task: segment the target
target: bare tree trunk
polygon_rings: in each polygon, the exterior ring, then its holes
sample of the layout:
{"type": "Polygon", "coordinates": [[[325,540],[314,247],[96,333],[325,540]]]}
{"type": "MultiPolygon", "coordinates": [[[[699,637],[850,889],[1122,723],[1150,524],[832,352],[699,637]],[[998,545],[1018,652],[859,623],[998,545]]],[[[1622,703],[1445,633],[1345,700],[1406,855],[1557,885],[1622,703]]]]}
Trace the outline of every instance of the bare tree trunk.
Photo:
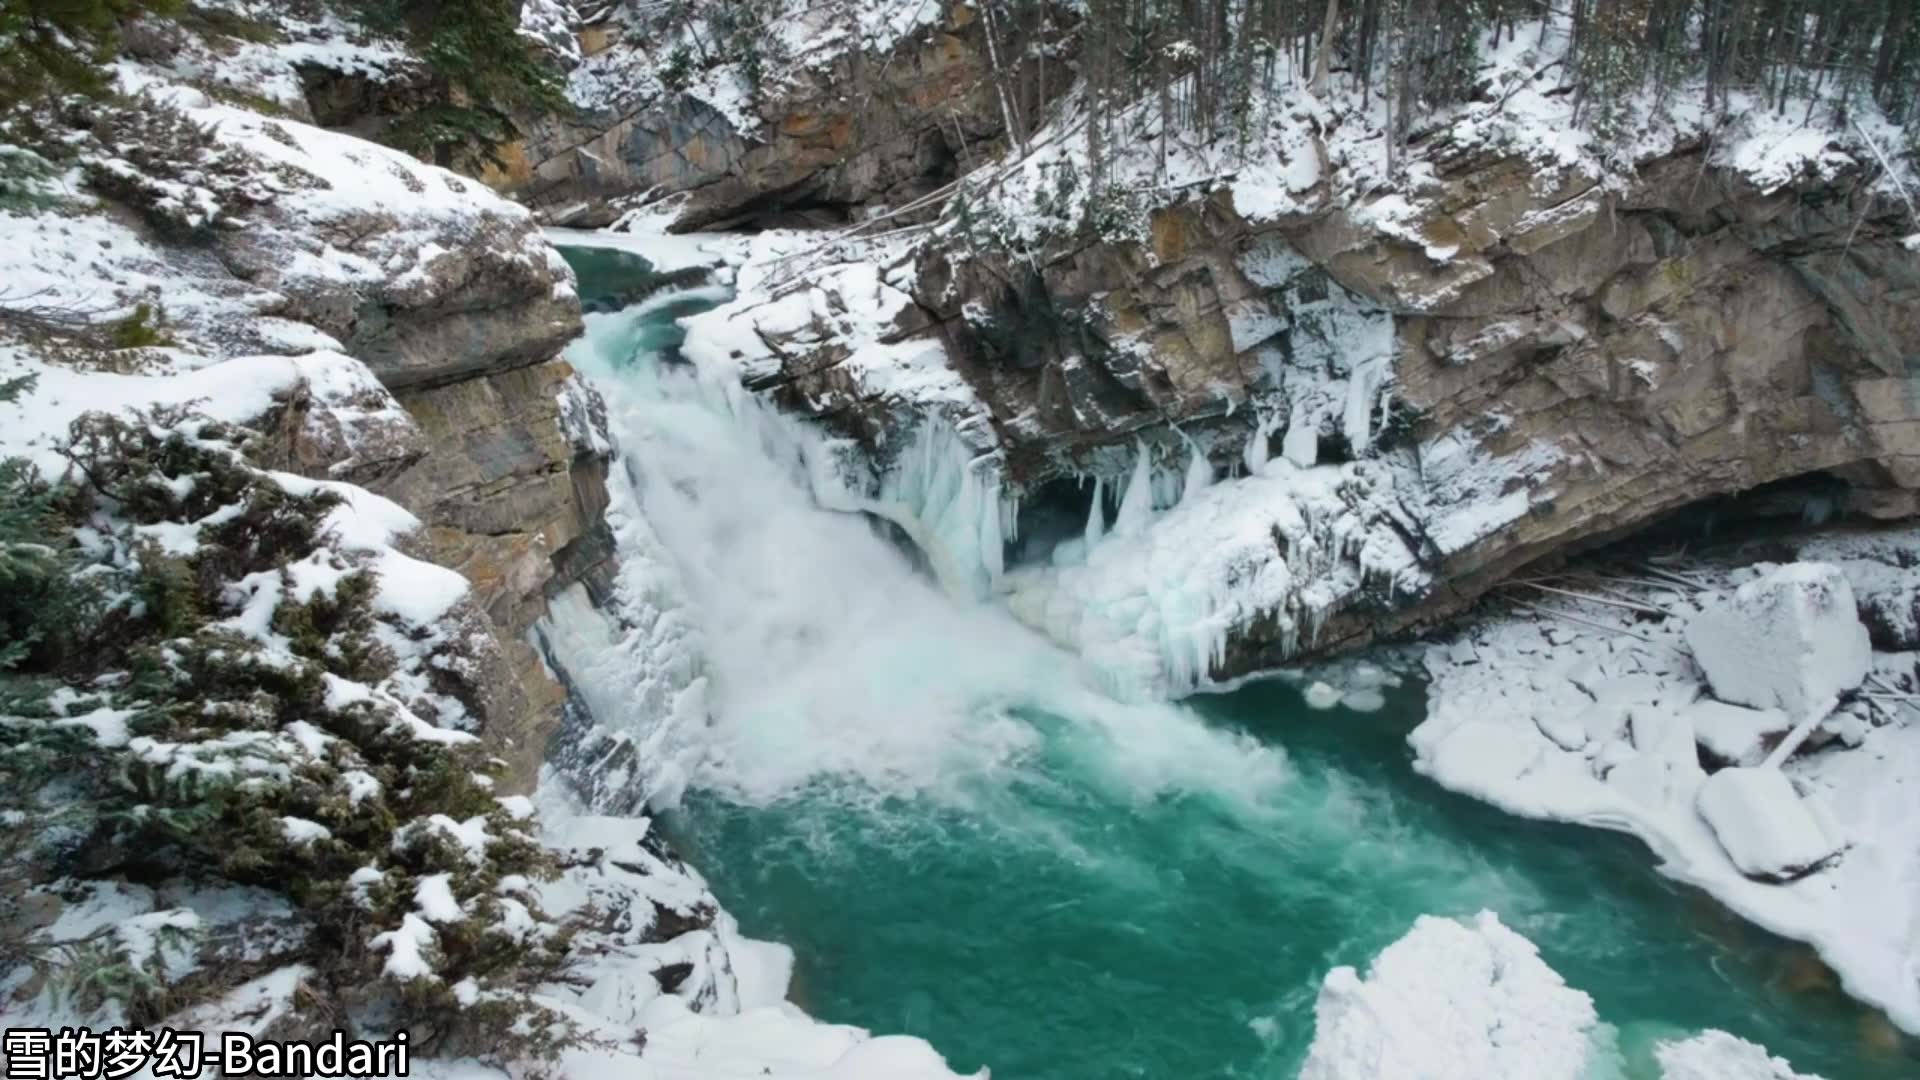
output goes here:
{"type": "Polygon", "coordinates": [[[1325,17],[1318,47],[1310,90],[1315,96],[1324,97],[1327,91],[1330,71],[1330,59],[1332,44],[1339,15],[1339,0],[1328,0],[1325,17]]]}
{"type": "Polygon", "coordinates": [[[1388,180],[1396,175],[1395,151],[1396,143],[1394,103],[1395,93],[1395,70],[1398,39],[1397,0],[1388,0],[1389,9],[1387,16],[1389,21],[1385,36],[1385,85],[1381,96],[1385,105],[1386,115],[1383,134],[1386,141],[1386,168],[1388,180]]]}
{"type": "Polygon", "coordinates": [[[983,29],[992,70],[990,76],[1010,141],[1024,156],[1026,148],[1026,138],[1009,98],[1008,75],[1001,62],[997,42],[996,22],[992,14],[995,4],[990,0],[980,5],[983,21],[983,29]]]}

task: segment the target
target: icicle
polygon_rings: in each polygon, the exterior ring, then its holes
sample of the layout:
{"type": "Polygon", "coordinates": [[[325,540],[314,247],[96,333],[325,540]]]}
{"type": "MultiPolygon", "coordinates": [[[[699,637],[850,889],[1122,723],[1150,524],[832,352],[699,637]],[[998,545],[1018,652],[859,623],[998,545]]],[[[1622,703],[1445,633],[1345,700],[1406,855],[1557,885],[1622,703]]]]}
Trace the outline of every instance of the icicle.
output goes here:
{"type": "Polygon", "coordinates": [[[1184,486],[1181,498],[1182,503],[1196,500],[1199,493],[1211,485],[1214,478],[1212,465],[1200,448],[1189,440],[1191,455],[1184,479],[1184,486]]]}
{"type": "Polygon", "coordinates": [[[1355,365],[1349,377],[1347,397],[1344,406],[1343,431],[1355,455],[1363,453],[1372,443],[1371,421],[1376,399],[1384,388],[1391,371],[1387,357],[1372,357],[1355,365]]]}
{"type": "Polygon", "coordinates": [[[1114,523],[1113,533],[1118,536],[1133,535],[1143,530],[1151,520],[1153,511],[1153,471],[1150,452],[1144,442],[1136,440],[1137,454],[1133,472],[1114,523]]]}
{"type": "Polygon", "coordinates": [[[1172,470],[1155,467],[1152,472],[1153,479],[1151,488],[1153,495],[1151,505],[1154,510],[1164,510],[1177,504],[1180,496],[1181,474],[1172,470]]]}
{"type": "Polygon", "coordinates": [[[1317,411],[1310,411],[1303,399],[1295,403],[1282,443],[1282,455],[1295,465],[1302,468],[1311,468],[1317,463],[1320,417],[1317,411]]]}
{"type": "Polygon", "coordinates": [[[1273,414],[1260,415],[1254,431],[1247,441],[1243,450],[1242,460],[1248,475],[1257,475],[1269,459],[1269,439],[1276,425],[1276,418],[1273,414]]]}
{"type": "Polygon", "coordinates": [[[1092,502],[1084,534],[1086,550],[1090,551],[1101,542],[1105,535],[1106,529],[1104,502],[1104,480],[1096,476],[1092,502]]]}

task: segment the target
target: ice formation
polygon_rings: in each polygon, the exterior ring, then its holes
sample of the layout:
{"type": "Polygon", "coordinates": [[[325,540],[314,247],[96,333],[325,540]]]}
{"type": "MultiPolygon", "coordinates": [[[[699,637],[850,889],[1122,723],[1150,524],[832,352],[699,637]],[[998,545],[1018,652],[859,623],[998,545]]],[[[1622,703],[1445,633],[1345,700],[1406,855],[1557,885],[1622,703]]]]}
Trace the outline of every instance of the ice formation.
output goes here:
{"type": "Polygon", "coordinates": [[[1595,1057],[1599,1020],[1590,997],[1570,987],[1540,959],[1533,944],[1504,926],[1493,912],[1483,912],[1468,923],[1424,915],[1407,935],[1376,956],[1364,978],[1352,967],[1336,968],[1328,975],[1315,1007],[1316,1034],[1299,1080],[1358,1080],[1362,1077],[1392,1077],[1419,1080],[1581,1080],[1595,1057]]]}
{"type": "Polygon", "coordinates": [[[1082,544],[1048,564],[1016,567],[1005,574],[1006,603],[1018,618],[1086,658],[1102,674],[1111,692],[1132,699],[1178,697],[1208,684],[1234,638],[1259,624],[1280,658],[1311,644],[1327,618],[1364,591],[1405,598],[1429,586],[1433,553],[1505,526],[1525,511],[1532,497],[1524,486],[1489,506],[1480,501],[1486,491],[1543,468],[1553,455],[1547,448],[1490,464],[1450,437],[1414,455],[1395,453],[1348,463],[1301,467],[1284,455],[1243,476],[1191,488],[1160,511],[1145,496],[1150,467],[1145,447],[1138,448],[1123,504],[1111,528],[1101,529],[1098,497],[1082,544]]]}
{"type": "Polygon", "coordinates": [[[844,484],[844,477],[822,478],[814,488],[829,509],[869,512],[898,524],[929,561],[944,588],[960,598],[984,598],[992,594],[1004,572],[1004,545],[1017,538],[1018,503],[1004,492],[998,457],[977,452],[942,418],[924,422],[902,454],[882,474],[873,495],[863,495],[844,484]]]}
{"type": "MultiPolygon", "coordinates": [[[[1407,934],[1376,956],[1364,978],[1352,967],[1338,967],[1327,975],[1315,1006],[1316,1032],[1298,1080],[1585,1080],[1621,1074],[1614,1030],[1601,1021],[1588,994],[1571,987],[1540,958],[1532,942],[1503,925],[1495,913],[1483,912],[1469,920],[1422,916],[1407,934]]],[[[1653,1049],[1663,1080],[1810,1080],[1759,1046],[1715,1029],[1683,1040],[1662,1042],[1653,1049]]]]}
{"type": "Polygon", "coordinates": [[[1721,1031],[1710,1030],[1686,1040],[1661,1044],[1654,1051],[1662,1069],[1662,1080],[1819,1080],[1812,1076],[1795,1072],[1786,1060],[1770,1055],[1765,1048],[1721,1031]]]}
{"type": "Polygon", "coordinates": [[[1561,600],[1566,620],[1519,613],[1471,625],[1425,653],[1432,684],[1428,719],[1410,735],[1417,769],[1444,785],[1515,813],[1627,831],[1645,840],[1665,873],[1705,889],[1735,911],[1774,932],[1811,943],[1854,996],[1885,1009],[1901,1028],[1920,1032],[1920,894],[1920,853],[1910,844],[1912,791],[1920,784],[1920,727],[1902,696],[1914,690],[1914,653],[1873,652],[1864,658],[1864,674],[1879,697],[1859,697],[1825,716],[1841,687],[1860,683],[1865,639],[1852,607],[1905,589],[1914,575],[1898,566],[1914,540],[1910,529],[1878,539],[1841,533],[1803,543],[1804,566],[1694,566],[1669,584],[1630,586],[1641,603],[1659,604],[1674,614],[1651,622],[1613,605],[1561,600]],[[1701,647],[1722,670],[1711,692],[1815,710],[1799,732],[1826,741],[1824,750],[1768,761],[1784,747],[1789,714],[1710,701],[1689,645],[1701,647]],[[1749,655],[1733,654],[1716,635],[1744,641],[1749,655]],[[1748,611],[1752,627],[1729,626],[1732,611],[1748,611]],[[1755,640],[1761,626],[1776,627],[1780,641],[1755,640]],[[1705,772],[1700,760],[1738,766],[1705,772]],[[1809,653],[1830,658],[1826,665],[1806,664],[1809,653]]]}

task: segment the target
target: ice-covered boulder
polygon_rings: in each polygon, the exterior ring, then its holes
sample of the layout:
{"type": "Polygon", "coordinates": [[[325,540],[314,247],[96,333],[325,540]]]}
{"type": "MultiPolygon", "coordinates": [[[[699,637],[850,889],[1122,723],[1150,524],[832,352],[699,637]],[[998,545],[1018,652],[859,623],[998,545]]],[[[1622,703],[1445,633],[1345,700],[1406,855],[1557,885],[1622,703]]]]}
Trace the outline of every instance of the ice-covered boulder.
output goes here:
{"type": "Polygon", "coordinates": [[[1765,1048],[1719,1030],[1709,1030],[1684,1041],[1663,1043],[1654,1050],[1662,1069],[1662,1080],[1820,1080],[1815,1076],[1795,1072],[1786,1060],[1769,1055],[1765,1048]]]}
{"type": "Polygon", "coordinates": [[[1338,967],[1328,974],[1316,1004],[1316,1035],[1299,1080],[1356,1080],[1392,1076],[1409,1080],[1571,1080],[1584,1075],[1595,1050],[1592,1036],[1599,1022],[1589,995],[1571,988],[1540,959],[1533,943],[1504,926],[1491,911],[1465,922],[1423,915],[1408,934],[1377,956],[1364,980],[1353,967],[1338,967]]]}
{"type": "Polygon", "coordinates": [[[1824,816],[1800,798],[1789,779],[1776,768],[1763,766],[1756,768],[1727,768],[1714,774],[1701,786],[1695,802],[1699,813],[1712,829],[1729,858],[1743,874],[1757,879],[1783,881],[1802,876],[1836,854],[1843,844],[1824,816]]]}
{"type": "MultiPolygon", "coordinates": [[[[1422,915],[1409,933],[1379,954],[1363,980],[1352,967],[1338,967],[1328,974],[1316,1005],[1316,1034],[1298,1080],[1528,1080],[1625,1075],[1617,1032],[1599,1020],[1589,995],[1568,986],[1539,956],[1532,942],[1503,925],[1492,911],[1466,921],[1422,915]]],[[[1654,1049],[1663,1080],[1821,1080],[1794,1072],[1786,1060],[1770,1056],[1765,1048],[1715,1029],[1661,1042],[1654,1049]]]]}
{"type": "Polygon", "coordinates": [[[1832,711],[1839,695],[1859,686],[1871,664],[1868,631],[1859,619],[1851,586],[1839,568],[1825,563],[1791,563],[1741,586],[1734,594],[1690,621],[1684,637],[1720,700],[1761,709],[1778,708],[1795,720],[1832,711]]]}
{"type": "Polygon", "coordinates": [[[1749,766],[1758,765],[1764,760],[1770,747],[1791,729],[1792,723],[1786,714],[1778,709],[1754,709],[1703,699],[1687,707],[1682,713],[1690,722],[1699,746],[1709,757],[1723,764],[1749,766]]]}

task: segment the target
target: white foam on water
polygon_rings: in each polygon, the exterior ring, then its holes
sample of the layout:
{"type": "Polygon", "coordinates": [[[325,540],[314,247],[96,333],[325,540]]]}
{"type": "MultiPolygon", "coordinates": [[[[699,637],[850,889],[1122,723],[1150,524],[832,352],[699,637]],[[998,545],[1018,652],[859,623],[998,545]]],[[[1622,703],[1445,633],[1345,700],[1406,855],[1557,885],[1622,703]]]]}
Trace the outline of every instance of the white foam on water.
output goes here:
{"type": "MultiPolygon", "coordinates": [[[[621,544],[622,559],[671,560],[673,571],[649,579],[674,581],[699,632],[674,643],[702,648],[711,715],[696,759],[685,763],[692,784],[756,806],[826,783],[856,782],[847,796],[928,796],[965,802],[1031,765],[1050,742],[1088,756],[1088,770],[1117,793],[1140,799],[1170,790],[1197,790],[1254,805],[1285,783],[1285,757],[1278,749],[1209,727],[1184,707],[1115,703],[1083,664],[992,604],[957,599],[928,579],[864,515],[824,509],[816,492],[835,492],[836,446],[824,433],[772,410],[741,389],[733,374],[667,363],[644,347],[644,332],[675,297],[663,296],[621,314],[588,316],[586,335],[568,355],[607,398],[609,425],[621,458],[610,482],[627,485],[652,542],[639,549],[621,544]]],[[[607,692],[587,693],[603,726],[657,724],[659,716],[608,717],[607,692]]],[[[576,679],[606,679],[619,665],[581,663],[576,679]]],[[[685,658],[628,656],[627,664],[682,663],[685,658]]],[[[598,628],[574,641],[603,640],[608,632],[598,628]]]]}

